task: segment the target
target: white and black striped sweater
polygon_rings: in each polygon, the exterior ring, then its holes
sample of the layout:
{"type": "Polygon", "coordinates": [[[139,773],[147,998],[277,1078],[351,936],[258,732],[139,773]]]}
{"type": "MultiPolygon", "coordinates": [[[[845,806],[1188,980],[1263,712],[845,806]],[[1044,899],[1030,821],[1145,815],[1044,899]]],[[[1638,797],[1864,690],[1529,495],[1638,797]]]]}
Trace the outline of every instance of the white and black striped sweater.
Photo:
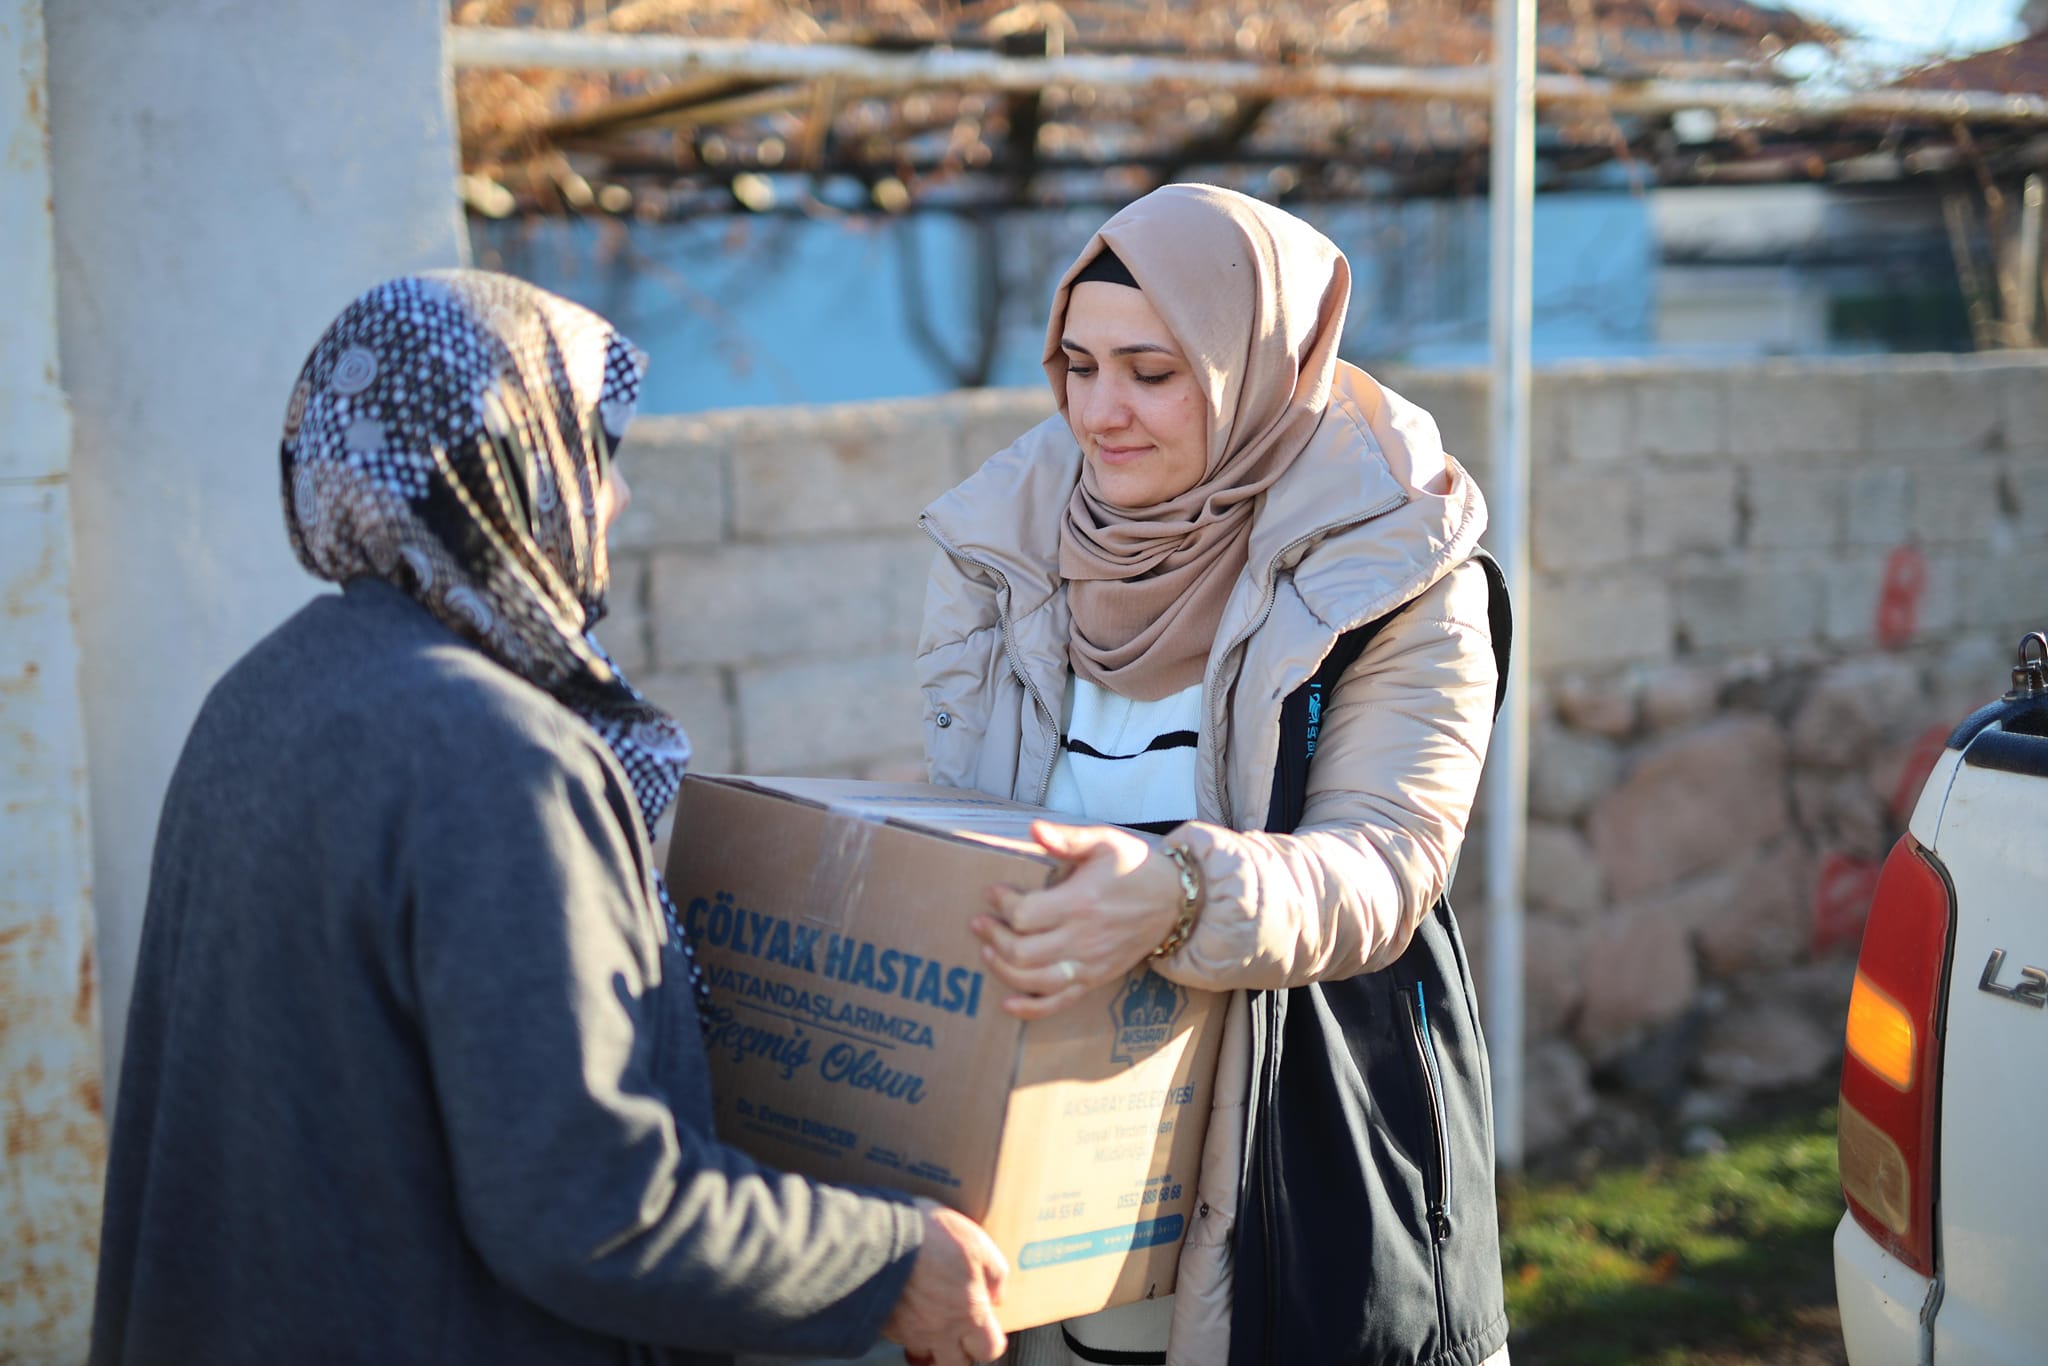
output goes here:
{"type": "Polygon", "coordinates": [[[1133,701],[1075,675],[1067,692],[1063,747],[1055,765],[1046,805],[1052,809],[1094,822],[1123,825],[1162,833],[1196,816],[1196,749],[1203,687],[1199,682],[1157,701],[1133,701]]]}

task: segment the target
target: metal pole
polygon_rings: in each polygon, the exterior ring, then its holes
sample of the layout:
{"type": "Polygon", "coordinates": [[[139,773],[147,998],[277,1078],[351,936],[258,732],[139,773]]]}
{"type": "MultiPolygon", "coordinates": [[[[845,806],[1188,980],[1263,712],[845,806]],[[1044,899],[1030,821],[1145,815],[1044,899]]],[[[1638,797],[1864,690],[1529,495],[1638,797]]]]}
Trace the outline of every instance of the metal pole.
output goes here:
{"type": "Polygon", "coordinates": [[[2044,185],[2042,174],[2028,175],[2024,183],[2021,218],[2015,254],[2016,293],[2013,315],[2010,319],[2010,345],[2017,347],[2032,347],[2038,343],[2038,308],[2041,297],[2041,273],[2044,185]]]}
{"type": "Polygon", "coordinates": [[[1535,0],[1495,0],[1490,204],[1491,372],[1489,411],[1492,450],[1491,545],[1505,571],[1517,614],[1506,694],[1490,747],[1486,797],[1486,867],[1490,912],[1486,991],[1489,1046],[1492,1059],[1497,1164],[1504,1170],[1519,1171],[1523,1160],[1523,884],[1528,753],[1528,648],[1531,601],[1527,539],[1530,442],[1531,225],[1534,183],[1535,0]]]}

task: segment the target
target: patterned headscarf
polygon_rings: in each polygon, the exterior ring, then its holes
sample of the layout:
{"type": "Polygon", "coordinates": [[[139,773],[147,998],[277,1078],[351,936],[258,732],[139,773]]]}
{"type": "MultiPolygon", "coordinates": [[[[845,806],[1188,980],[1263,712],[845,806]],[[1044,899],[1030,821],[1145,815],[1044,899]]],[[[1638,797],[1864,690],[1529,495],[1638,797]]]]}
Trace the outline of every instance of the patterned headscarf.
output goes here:
{"type": "MultiPolygon", "coordinates": [[[[394,279],[368,291],[345,310],[315,346],[290,397],[281,446],[282,487],[288,531],[298,559],[312,574],[337,583],[368,575],[395,585],[496,662],[554,696],[586,721],[620,760],[650,837],[679,788],[690,750],[682,729],[630,685],[589,631],[604,616],[610,568],[596,498],[635,406],[647,358],[603,318],[524,282],[487,271],[451,270],[394,279]]],[[[655,880],[672,941],[684,949],[701,1005],[705,987],[660,877],[655,880]]]]}

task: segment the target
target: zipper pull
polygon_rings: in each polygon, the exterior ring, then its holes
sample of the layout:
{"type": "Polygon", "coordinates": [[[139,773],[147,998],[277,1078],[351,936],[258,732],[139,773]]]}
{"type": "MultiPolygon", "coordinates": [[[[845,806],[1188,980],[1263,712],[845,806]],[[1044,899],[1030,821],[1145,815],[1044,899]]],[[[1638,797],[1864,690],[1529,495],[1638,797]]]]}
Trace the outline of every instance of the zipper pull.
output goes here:
{"type": "Polygon", "coordinates": [[[1450,1222],[1446,1211],[1441,1204],[1431,1205],[1428,1213],[1428,1217],[1433,1237],[1439,1243],[1446,1241],[1451,1233],[1450,1222]]]}

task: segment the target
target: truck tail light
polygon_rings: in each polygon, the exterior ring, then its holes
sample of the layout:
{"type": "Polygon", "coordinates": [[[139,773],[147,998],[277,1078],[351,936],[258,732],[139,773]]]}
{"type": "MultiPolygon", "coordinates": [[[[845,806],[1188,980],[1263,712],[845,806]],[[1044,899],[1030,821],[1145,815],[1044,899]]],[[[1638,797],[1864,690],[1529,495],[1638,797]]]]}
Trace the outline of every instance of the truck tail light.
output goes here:
{"type": "Polygon", "coordinates": [[[1848,1208],[1860,1225],[1893,1256],[1926,1277],[1934,1274],[1935,1131],[1943,1001],[1954,916],[1954,895],[1946,872],[1934,855],[1907,834],[1892,849],[1879,875],[1862,942],[1850,1006],[1840,1094],[1838,1152],[1842,1187],[1848,1208]]]}

